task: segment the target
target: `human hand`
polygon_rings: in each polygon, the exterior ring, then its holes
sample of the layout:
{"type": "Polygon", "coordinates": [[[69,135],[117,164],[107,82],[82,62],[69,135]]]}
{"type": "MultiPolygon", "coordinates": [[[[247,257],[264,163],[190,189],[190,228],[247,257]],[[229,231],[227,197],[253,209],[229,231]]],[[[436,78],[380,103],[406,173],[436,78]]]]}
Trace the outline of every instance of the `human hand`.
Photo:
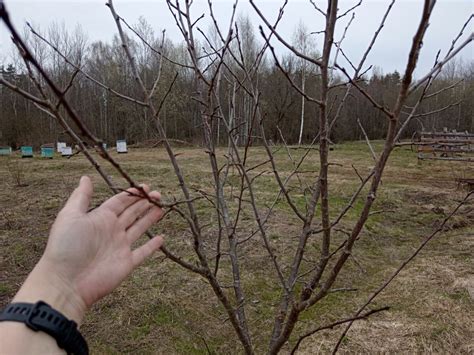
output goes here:
{"type": "MultiPolygon", "coordinates": [[[[162,236],[157,236],[135,250],[131,249],[132,244],[154,223],[160,219],[163,214],[162,209],[143,198],[123,192],[112,197],[103,203],[100,207],[88,212],[93,190],[92,183],[88,177],[82,177],[80,183],[58,215],[52,227],[46,249],[41,259],[15,298],[15,302],[43,300],[59,310],[67,313],[79,323],[86,310],[95,302],[115,289],[130,273],[163,244],[162,236]]],[[[150,197],[159,200],[161,196],[157,191],[149,193],[150,197]]],[[[138,189],[128,189],[133,194],[138,194],[138,189]]],[[[143,186],[146,192],[150,191],[147,186],[143,186]]]]}

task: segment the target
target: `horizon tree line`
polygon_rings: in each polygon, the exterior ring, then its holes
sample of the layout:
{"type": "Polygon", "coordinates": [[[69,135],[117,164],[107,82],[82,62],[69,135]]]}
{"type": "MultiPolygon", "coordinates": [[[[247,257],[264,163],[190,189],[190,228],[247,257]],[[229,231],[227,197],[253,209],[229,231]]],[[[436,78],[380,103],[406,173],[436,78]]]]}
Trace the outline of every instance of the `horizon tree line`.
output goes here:
{"type": "MultiPolygon", "coordinates": [[[[52,77],[65,88],[73,75],[74,81],[66,95],[94,132],[105,142],[112,144],[118,139],[125,139],[132,144],[158,140],[158,134],[145,107],[122,100],[118,93],[136,98],[140,90],[131,73],[130,65],[121,47],[120,38],[116,35],[110,43],[101,41],[89,42],[86,34],[79,26],[70,32],[64,24],[53,23],[43,34],[29,25],[23,30],[42,65],[52,77]]],[[[159,72],[160,80],[152,98],[159,104],[166,94],[161,113],[164,128],[169,138],[195,145],[202,145],[198,103],[193,98],[196,88],[196,79],[190,66],[190,59],[184,43],[173,43],[163,32],[157,35],[143,17],[136,24],[129,27],[138,35],[127,39],[145,85],[151,88],[159,72]]],[[[290,52],[280,55],[278,65],[267,52],[251,79],[258,83],[266,135],[273,144],[310,144],[318,130],[318,106],[299,93],[288,80],[288,76],[311,96],[317,96],[321,77],[317,67],[290,52]]],[[[410,122],[401,138],[410,138],[419,130],[435,131],[444,129],[474,132],[474,61],[466,62],[459,60],[450,62],[432,84],[433,89],[451,88],[422,103],[417,117],[410,122]]],[[[0,86],[0,144],[15,147],[26,144],[36,146],[48,142],[68,140],[65,133],[52,117],[37,110],[31,102],[0,86]]],[[[363,133],[360,127],[353,128],[354,121],[359,120],[370,139],[384,139],[387,123],[360,92],[354,90],[348,97],[331,132],[331,142],[351,141],[363,139],[363,133]]],[[[233,113],[238,145],[243,145],[250,137],[252,144],[261,145],[259,136],[251,137],[252,115],[249,95],[244,85],[237,85],[231,76],[239,73],[246,80],[244,72],[229,55],[226,60],[232,68],[222,71],[223,80],[219,89],[223,111],[233,113]]],[[[379,66],[374,66],[359,79],[359,85],[379,101],[388,106],[393,105],[402,77],[397,71],[385,74],[379,66]]],[[[249,17],[239,16],[236,21],[242,59],[250,71],[263,44],[257,37],[249,17]]],[[[20,59],[16,58],[13,62],[0,66],[0,75],[19,87],[35,91],[20,59]]],[[[320,49],[303,22],[295,26],[292,43],[300,52],[318,57],[320,49]]],[[[331,80],[333,87],[329,93],[329,101],[334,108],[339,106],[347,86],[341,74],[332,71],[331,80]]],[[[210,41],[199,48],[203,57],[212,50],[212,41],[218,42],[214,28],[210,28],[207,35],[210,41]]],[[[219,146],[228,144],[222,124],[216,123],[213,128],[219,146]]],[[[328,115],[336,115],[335,110],[329,110],[328,115]]]]}

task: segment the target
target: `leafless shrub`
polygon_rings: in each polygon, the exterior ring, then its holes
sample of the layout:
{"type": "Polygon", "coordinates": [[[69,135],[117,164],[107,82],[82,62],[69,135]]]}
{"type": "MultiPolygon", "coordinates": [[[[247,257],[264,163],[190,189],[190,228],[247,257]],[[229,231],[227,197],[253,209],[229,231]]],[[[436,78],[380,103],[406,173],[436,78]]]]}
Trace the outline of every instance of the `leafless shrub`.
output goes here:
{"type": "Polygon", "coordinates": [[[25,164],[18,159],[14,157],[6,157],[6,164],[7,170],[14,183],[14,186],[18,187],[22,187],[29,186],[25,183],[26,179],[26,175],[27,175],[25,164]]]}

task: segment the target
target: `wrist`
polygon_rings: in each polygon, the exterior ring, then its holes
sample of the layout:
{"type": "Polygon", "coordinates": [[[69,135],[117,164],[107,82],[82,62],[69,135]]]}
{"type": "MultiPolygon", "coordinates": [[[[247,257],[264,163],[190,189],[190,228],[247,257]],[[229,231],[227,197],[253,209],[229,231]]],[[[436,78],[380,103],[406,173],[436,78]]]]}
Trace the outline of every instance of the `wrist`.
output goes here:
{"type": "Polygon", "coordinates": [[[40,260],[28,277],[14,298],[12,302],[23,302],[34,303],[40,300],[45,302],[69,319],[74,320],[79,326],[87,310],[87,307],[70,283],[62,277],[47,262],[40,260]]]}

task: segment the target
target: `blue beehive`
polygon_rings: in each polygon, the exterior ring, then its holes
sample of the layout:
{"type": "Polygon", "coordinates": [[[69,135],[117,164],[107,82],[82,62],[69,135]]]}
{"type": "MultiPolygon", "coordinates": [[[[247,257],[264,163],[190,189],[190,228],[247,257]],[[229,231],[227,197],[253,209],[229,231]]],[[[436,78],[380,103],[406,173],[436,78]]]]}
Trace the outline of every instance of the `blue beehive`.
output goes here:
{"type": "Polygon", "coordinates": [[[54,148],[50,147],[41,147],[41,157],[46,158],[53,158],[54,152],[54,148]]]}
{"type": "Polygon", "coordinates": [[[21,154],[22,158],[26,158],[33,157],[33,147],[31,146],[22,146],[21,149],[21,154]]]}
{"type": "Polygon", "coordinates": [[[12,154],[12,150],[11,147],[7,146],[1,146],[0,149],[0,156],[8,156],[12,154]]]}

